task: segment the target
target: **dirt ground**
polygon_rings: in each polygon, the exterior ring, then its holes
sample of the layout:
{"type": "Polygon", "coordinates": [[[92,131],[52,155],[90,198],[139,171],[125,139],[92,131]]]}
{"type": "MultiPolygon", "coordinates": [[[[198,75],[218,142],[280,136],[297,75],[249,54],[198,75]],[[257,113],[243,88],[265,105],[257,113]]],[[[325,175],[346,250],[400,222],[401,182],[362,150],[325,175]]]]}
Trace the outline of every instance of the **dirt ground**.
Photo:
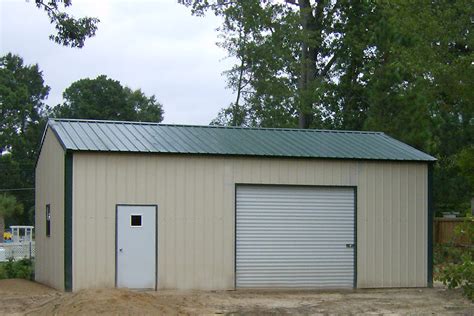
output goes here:
{"type": "Polygon", "coordinates": [[[392,315],[402,314],[419,315],[423,314],[456,315],[474,315],[474,304],[463,299],[459,291],[449,291],[438,285],[432,289],[400,289],[339,291],[265,290],[213,291],[170,291],[144,292],[119,289],[101,289],[80,291],[76,293],[62,293],[45,286],[24,280],[16,279],[12,280],[0,280],[0,315],[96,315],[100,314],[117,315],[201,314],[212,315],[220,314],[235,315],[262,315],[311,314],[315,315],[340,314],[367,314],[371,315],[388,314],[392,315]]]}

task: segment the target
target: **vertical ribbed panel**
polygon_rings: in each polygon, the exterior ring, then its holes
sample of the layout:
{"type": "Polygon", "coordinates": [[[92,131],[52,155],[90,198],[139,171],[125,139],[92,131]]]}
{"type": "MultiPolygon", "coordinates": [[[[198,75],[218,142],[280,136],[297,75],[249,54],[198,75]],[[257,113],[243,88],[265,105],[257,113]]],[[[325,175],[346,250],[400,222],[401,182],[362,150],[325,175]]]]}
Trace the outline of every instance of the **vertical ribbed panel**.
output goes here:
{"type": "MultiPolygon", "coordinates": [[[[357,186],[357,288],[389,287],[421,287],[427,285],[427,167],[425,163],[377,162],[362,161],[269,159],[236,157],[230,158],[167,155],[82,153],[74,153],[73,242],[73,269],[74,291],[92,287],[113,287],[115,278],[115,208],[117,203],[140,204],[158,204],[158,289],[193,289],[214,290],[235,289],[235,222],[235,188],[238,183],[256,184],[357,186]]],[[[48,161],[59,170],[64,170],[64,155],[58,155],[58,162],[48,155],[40,158],[37,170],[38,209],[44,213],[43,188],[49,187],[64,199],[62,189],[51,183],[51,171],[43,164],[48,161]]],[[[43,255],[37,255],[38,274],[45,277],[45,273],[62,274],[45,259],[57,255],[43,250],[43,255]]],[[[39,221],[37,229],[44,229],[44,216],[38,216],[39,221]]],[[[44,231],[37,231],[36,239],[44,238],[44,231]]],[[[58,256],[62,256],[63,246],[57,244],[58,256]]],[[[43,148],[42,156],[50,150],[43,148]]]]}
{"type": "Polygon", "coordinates": [[[46,133],[41,153],[37,163],[35,175],[35,233],[36,247],[35,270],[35,280],[41,283],[63,290],[64,288],[64,207],[65,153],[52,131],[49,128],[46,133]],[[51,234],[48,238],[45,231],[46,227],[46,204],[50,204],[51,216],[51,234]]]}
{"type": "Polygon", "coordinates": [[[292,287],[332,287],[337,288],[354,286],[354,249],[345,245],[354,243],[354,189],[350,188],[270,186],[238,186],[236,204],[236,287],[241,288],[292,287]]]}

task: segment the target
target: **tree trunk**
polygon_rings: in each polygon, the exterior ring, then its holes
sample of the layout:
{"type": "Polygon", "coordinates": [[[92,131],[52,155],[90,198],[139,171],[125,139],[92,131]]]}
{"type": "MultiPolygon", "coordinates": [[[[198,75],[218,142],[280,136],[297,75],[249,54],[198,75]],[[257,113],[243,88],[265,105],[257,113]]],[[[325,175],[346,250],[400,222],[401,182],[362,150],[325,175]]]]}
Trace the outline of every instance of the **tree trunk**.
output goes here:
{"type": "Polygon", "coordinates": [[[308,47],[307,43],[303,42],[302,44],[301,65],[299,82],[298,86],[299,98],[299,128],[306,129],[310,126],[312,119],[312,114],[313,100],[309,97],[310,91],[310,87],[312,84],[314,76],[312,66],[313,62],[310,56],[311,49],[308,47]]]}
{"type": "Polygon", "coordinates": [[[305,129],[310,127],[313,117],[313,104],[315,100],[312,98],[314,86],[314,82],[317,74],[317,61],[321,40],[322,19],[324,0],[316,1],[317,5],[314,14],[311,5],[310,0],[299,0],[298,4],[300,9],[301,24],[305,38],[301,44],[302,49],[301,54],[301,63],[300,76],[298,86],[300,102],[299,107],[299,128],[305,129]]]}
{"type": "MultiPolygon", "coordinates": [[[[241,126],[243,123],[242,112],[240,108],[240,102],[241,94],[243,87],[243,81],[245,61],[245,54],[241,50],[238,55],[238,57],[240,60],[239,74],[238,81],[236,98],[235,102],[232,106],[232,117],[231,126],[241,126]]],[[[239,29],[239,46],[241,47],[245,45],[246,39],[246,34],[244,34],[243,24],[240,24],[239,29]]]]}
{"type": "Polygon", "coordinates": [[[4,238],[5,226],[4,218],[1,214],[0,216],[0,243],[3,243],[4,242],[4,238]]]}
{"type": "Polygon", "coordinates": [[[237,90],[236,100],[233,106],[232,125],[233,126],[238,126],[242,125],[243,121],[241,117],[240,104],[240,100],[242,88],[243,75],[244,69],[244,56],[241,56],[241,63],[239,73],[238,85],[237,90]]]}

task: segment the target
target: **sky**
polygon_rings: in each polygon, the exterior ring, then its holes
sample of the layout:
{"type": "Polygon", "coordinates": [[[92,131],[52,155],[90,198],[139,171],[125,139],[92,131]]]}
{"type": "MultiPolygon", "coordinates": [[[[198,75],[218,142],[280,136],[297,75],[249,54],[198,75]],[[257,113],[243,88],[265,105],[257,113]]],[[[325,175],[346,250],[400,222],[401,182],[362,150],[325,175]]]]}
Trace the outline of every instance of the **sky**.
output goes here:
{"type": "Polygon", "coordinates": [[[217,114],[220,109],[229,105],[233,99],[233,92],[226,87],[226,79],[221,73],[230,68],[233,62],[222,48],[217,47],[219,19],[210,13],[203,17],[192,16],[189,9],[172,0],[72,0],[72,6],[65,10],[77,17],[84,16],[97,17],[101,20],[95,37],[88,39],[82,49],[65,47],[50,41],[48,36],[55,31],[45,12],[35,7],[34,0],[0,0],[0,54],[4,55],[9,52],[20,55],[27,64],[38,64],[43,73],[44,82],[52,88],[46,103],[51,106],[61,103],[63,91],[75,81],[84,78],[94,78],[103,74],[133,89],[141,89],[148,96],[154,95],[163,106],[165,114],[163,123],[207,125],[217,114]]]}

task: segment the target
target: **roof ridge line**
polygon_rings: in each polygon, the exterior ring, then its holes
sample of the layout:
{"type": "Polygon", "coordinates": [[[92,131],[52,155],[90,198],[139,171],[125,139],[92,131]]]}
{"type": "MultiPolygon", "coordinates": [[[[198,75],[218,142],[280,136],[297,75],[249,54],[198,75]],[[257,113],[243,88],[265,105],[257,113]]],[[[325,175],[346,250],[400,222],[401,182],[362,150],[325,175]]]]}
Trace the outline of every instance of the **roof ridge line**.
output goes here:
{"type": "Polygon", "coordinates": [[[309,133],[313,132],[326,133],[356,134],[374,134],[381,135],[385,133],[376,131],[366,131],[344,130],[316,129],[283,128],[255,127],[228,126],[206,125],[178,124],[166,124],[155,122],[124,121],[110,120],[86,119],[55,118],[50,118],[47,120],[54,122],[68,122],[91,123],[104,123],[130,125],[146,125],[157,126],[180,127],[199,128],[220,129],[255,130],[287,131],[309,133]]]}

